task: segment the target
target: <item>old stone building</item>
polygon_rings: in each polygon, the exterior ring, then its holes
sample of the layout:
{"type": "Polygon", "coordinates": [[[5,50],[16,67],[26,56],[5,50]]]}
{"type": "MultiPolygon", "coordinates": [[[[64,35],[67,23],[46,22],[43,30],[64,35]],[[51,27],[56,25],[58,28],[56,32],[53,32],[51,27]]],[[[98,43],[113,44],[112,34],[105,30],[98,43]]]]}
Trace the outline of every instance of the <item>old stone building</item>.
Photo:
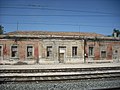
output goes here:
{"type": "Polygon", "coordinates": [[[88,59],[87,57],[88,62],[109,62],[107,61],[111,62],[115,62],[120,61],[120,38],[108,37],[96,37],[91,40],[93,41],[89,40],[88,40],[86,44],[87,44],[86,47],[86,53],[88,57],[88,59]]]}
{"type": "Polygon", "coordinates": [[[10,32],[6,34],[2,35],[0,35],[0,64],[14,64],[18,62],[23,62],[29,64],[37,64],[35,63],[44,64],[49,64],[68,63],[78,63],[97,62],[114,62],[120,61],[120,38],[118,37],[107,37],[103,35],[94,33],[90,33],[72,32],[52,32],[34,31],[17,31],[13,32],[10,32]]]}

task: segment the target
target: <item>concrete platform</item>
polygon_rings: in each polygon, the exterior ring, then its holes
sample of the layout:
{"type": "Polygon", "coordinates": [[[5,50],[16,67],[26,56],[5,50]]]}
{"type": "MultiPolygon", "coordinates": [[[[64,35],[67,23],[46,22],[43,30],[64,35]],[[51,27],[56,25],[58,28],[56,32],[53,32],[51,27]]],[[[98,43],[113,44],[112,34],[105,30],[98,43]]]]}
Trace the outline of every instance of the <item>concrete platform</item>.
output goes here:
{"type": "Polygon", "coordinates": [[[32,65],[0,65],[0,69],[53,69],[66,68],[90,68],[103,67],[120,67],[120,62],[118,63],[92,63],[78,64],[56,64],[42,65],[38,64],[32,65]]]}

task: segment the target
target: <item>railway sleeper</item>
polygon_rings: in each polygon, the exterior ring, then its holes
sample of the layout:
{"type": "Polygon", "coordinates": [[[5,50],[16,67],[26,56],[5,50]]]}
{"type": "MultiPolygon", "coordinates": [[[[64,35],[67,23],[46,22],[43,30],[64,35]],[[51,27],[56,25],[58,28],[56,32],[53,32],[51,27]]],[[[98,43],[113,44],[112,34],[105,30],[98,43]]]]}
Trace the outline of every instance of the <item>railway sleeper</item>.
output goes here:
{"type": "Polygon", "coordinates": [[[57,81],[72,80],[77,80],[92,79],[97,79],[112,78],[120,78],[120,74],[105,74],[101,75],[97,74],[99,75],[87,75],[79,76],[81,75],[77,76],[70,76],[72,75],[68,76],[63,76],[65,75],[61,76],[62,75],[58,76],[60,75],[54,76],[42,76],[44,77],[38,76],[32,76],[26,77],[28,76],[20,77],[22,76],[16,77],[3,77],[1,78],[0,76],[0,82],[4,82],[2,83],[7,82],[19,82],[34,81],[57,81]]]}
{"type": "Polygon", "coordinates": [[[120,67],[98,67],[96,68],[66,68],[52,69],[0,69],[0,73],[35,73],[44,72],[42,73],[47,72],[78,72],[91,71],[98,71],[111,70],[120,70],[120,67]]]}

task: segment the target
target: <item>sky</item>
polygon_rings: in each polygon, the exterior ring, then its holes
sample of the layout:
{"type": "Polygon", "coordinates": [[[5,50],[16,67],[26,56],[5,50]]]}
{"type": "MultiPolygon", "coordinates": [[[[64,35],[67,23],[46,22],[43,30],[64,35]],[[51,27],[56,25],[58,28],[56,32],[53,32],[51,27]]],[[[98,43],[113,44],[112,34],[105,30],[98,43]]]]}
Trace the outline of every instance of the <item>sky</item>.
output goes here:
{"type": "Polygon", "coordinates": [[[119,29],[120,31],[120,0],[0,0],[0,25],[2,25],[3,26],[6,33],[8,32],[17,31],[45,31],[64,32],[86,32],[97,33],[107,35],[111,35],[114,28],[119,29]]]}

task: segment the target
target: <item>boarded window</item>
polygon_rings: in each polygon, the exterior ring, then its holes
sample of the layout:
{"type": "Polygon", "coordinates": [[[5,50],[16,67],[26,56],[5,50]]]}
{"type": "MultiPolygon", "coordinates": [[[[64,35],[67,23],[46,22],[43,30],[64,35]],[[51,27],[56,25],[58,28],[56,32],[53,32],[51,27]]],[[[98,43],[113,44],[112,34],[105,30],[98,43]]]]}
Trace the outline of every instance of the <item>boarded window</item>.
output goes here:
{"type": "Polygon", "coordinates": [[[72,56],[77,56],[77,47],[72,47],[72,56]]]}
{"type": "Polygon", "coordinates": [[[118,59],[119,58],[118,55],[119,57],[118,53],[119,54],[118,51],[119,50],[113,50],[113,59],[118,59]]]}
{"type": "Polygon", "coordinates": [[[11,57],[18,57],[18,46],[11,46],[11,57]]]}
{"type": "Polygon", "coordinates": [[[52,57],[52,46],[47,46],[47,57],[52,57]]]}
{"type": "Polygon", "coordinates": [[[101,51],[101,58],[106,58],[106,51],[101,51]]]}
{"type": "Polygon", "coordinates": [[[94,48],[93,47],[89,47],[89,56],[94,56],[94,48]]]}
{"type": "Polygon", "coordinates": [[[28,59],[29,57],[33,57],[33,46],[27,46],[27,55],[28,59]]]}

